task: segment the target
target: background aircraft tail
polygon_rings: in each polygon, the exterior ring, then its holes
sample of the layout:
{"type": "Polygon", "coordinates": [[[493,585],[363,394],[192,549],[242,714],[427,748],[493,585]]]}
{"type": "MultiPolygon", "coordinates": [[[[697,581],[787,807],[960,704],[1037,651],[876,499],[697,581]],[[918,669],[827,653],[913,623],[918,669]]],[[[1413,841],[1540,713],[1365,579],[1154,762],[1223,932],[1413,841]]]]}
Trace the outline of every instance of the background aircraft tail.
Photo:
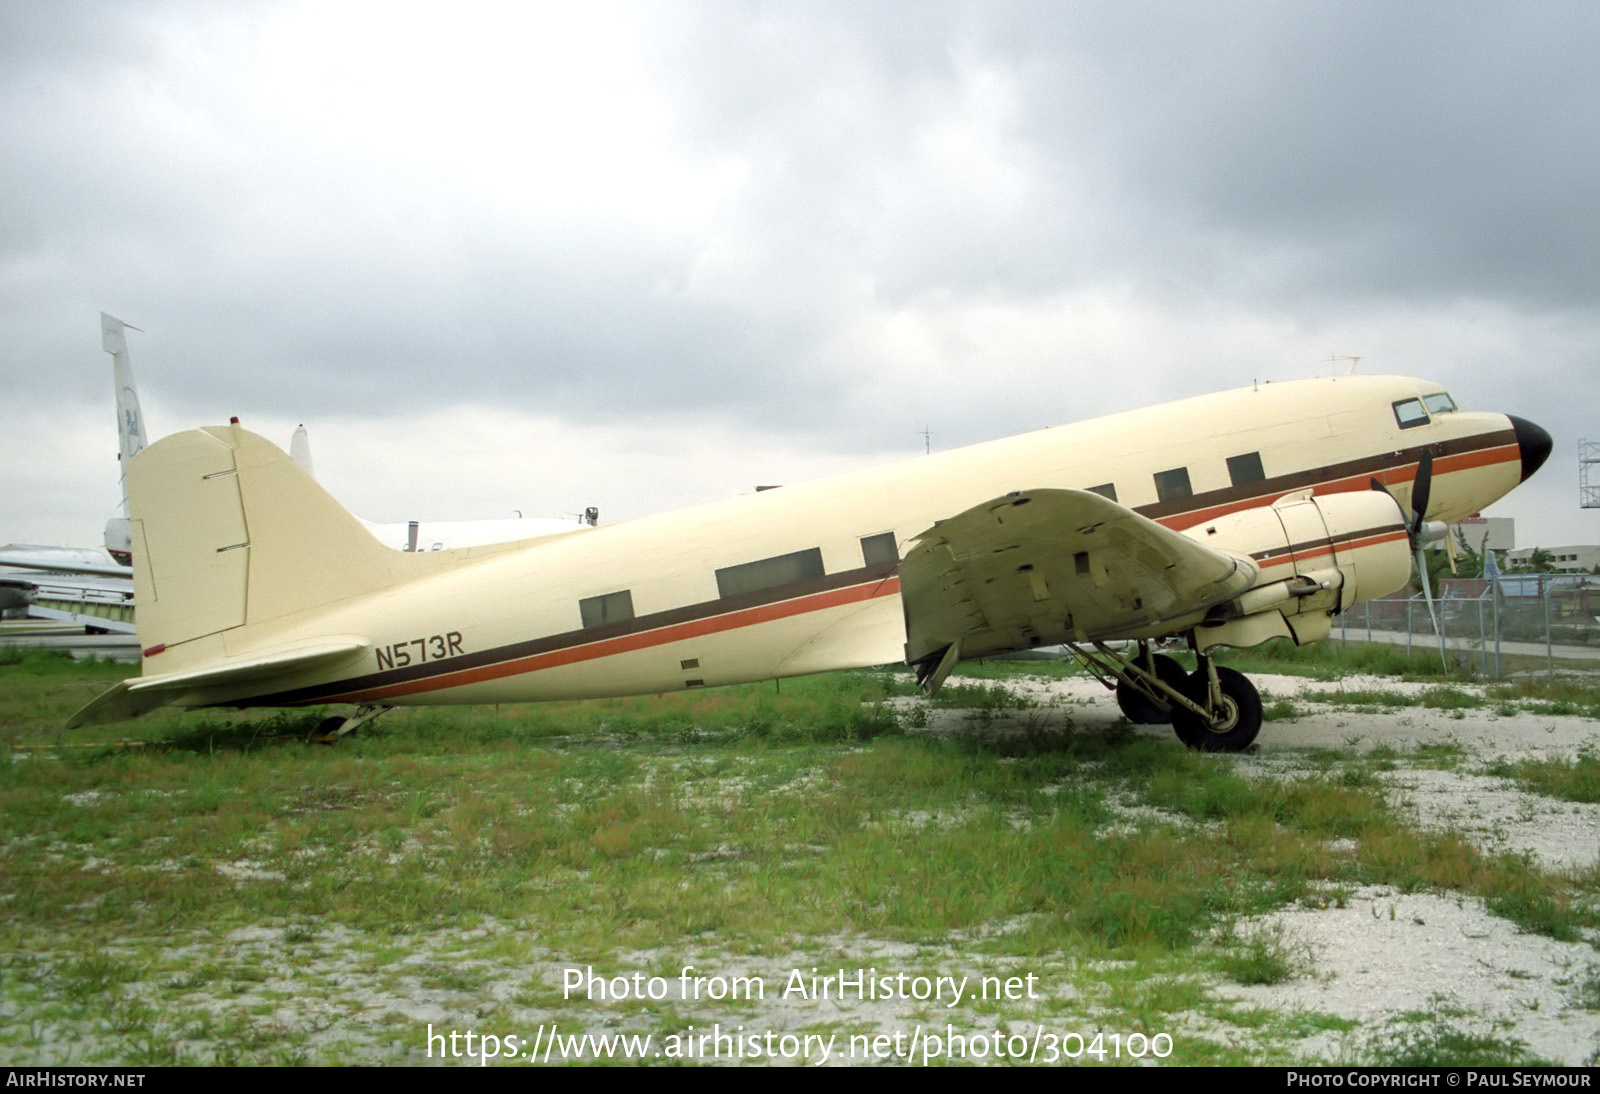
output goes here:
{"type": "Polygon", "coordinates": [[[130,548],[129,509],[127,471],[129,462],[145,445],[146,431],[131,368],[124,330],[131,329],[121,320],[101,312],[103,350],[112,355],[119,438],[119,474],[121,489],[121,504],[118,513],[108,521],[105,532],[105,547],[121,562],[127,565],[130,548]]]}

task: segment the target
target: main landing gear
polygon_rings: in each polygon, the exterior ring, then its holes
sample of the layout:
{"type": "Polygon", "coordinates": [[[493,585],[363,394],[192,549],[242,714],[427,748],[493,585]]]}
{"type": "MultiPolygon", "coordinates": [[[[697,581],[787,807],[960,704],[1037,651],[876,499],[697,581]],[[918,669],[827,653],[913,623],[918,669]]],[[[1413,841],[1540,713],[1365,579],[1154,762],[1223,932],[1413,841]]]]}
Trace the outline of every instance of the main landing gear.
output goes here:
{"type": "Polygon", "coordinates": [[[1119,707],[1130,722],[1138,724],[1162,724],[1170,722],[1178,738],[1188,747],[1209,752],[1238,752],[1252,745],[1260,730],[1262,715],[1259,693],[1246,676],[1233,669],[1216,665],[1211,657],[1199,654],[1197,671],[1188,674],[1174,658],[1151,652],[1148,643],[1141,642],[1137,655],[1131,659],[1097,642],[1091,650],[1069,643],[1068,649],[1108,687],[1114,688],[1119,707]]]}
{"type": "Polygon", "coordinates": [[[393,709],[392,705],[378,704],[366,704],[358,707],[354,714],[349,716],[331,716],[322,720],[312,734],[310,740],[316,743],[333,744],[389,710],[393,709]]]}

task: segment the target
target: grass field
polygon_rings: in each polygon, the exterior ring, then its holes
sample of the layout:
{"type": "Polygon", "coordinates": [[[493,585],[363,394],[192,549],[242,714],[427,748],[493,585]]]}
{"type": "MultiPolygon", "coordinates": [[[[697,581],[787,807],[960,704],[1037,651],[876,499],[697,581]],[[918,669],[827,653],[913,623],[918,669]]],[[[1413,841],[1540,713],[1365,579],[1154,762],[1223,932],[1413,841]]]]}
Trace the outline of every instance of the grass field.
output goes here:
{"type": "MultiPolygon", "coordinates": [[[[1394,806],[1379,777],[1394,754],[1308,750],[1289,776],[1259,777],[1242,757],[1200,755],[1116,720],[1106,699],[1093,719],[1067,707],[1041,710],[1023,732],[985,733],[989,721],[1034,703],[1010,684],[1068,671],[1048,661],[967,666],[931,707],[900,673],[859,672],[637,700],[392,712],[335,747],[304,743],[320,714],[169,713],[68,735],[56,727],[125,668],[13,652],[0,657],[0,730],[12,755],[0,778],[0,1061],[104,1064],[426,1062],[450,1051],[428,1035],[472,1030],[524,1051],[548,1033],[649,1036],[661,1060],[692,1054],[696,1037],[740,1029],[758,1048],[712,1041],[704,1055],[787,1056],[819,1062],[884,1036],[887,1058],[937,1030],[940,1062],[1015,1056],[1020,1045],[1100,1064],[1156,1055],[1175,1063],[1389,1062],[1504,1063],[1540,1059],[1514,1031],[1440,1005],[1374,1025],[1315,1010],[1250,1007],[1236,989],[1316,976],[1307,947],[1262,917],[1286,910],[1337,906],[1375,888],[1477,902],[1521,932],[1591,952],[1600,932],[1600,873],[1553,870],[1417,824],[1394,806]],[[810,980],[866,968],[879,999],[837,1001],[838,986],[810,980]],[[922,733],[931,709],[967,711],[968,732],[922,733]]],[[[1591,684],[1483,689],[1440,680],[1418,702],[1596,718],[1600,694],[1591,684]]],[[[1594,755],[1504,764],[1493,772],[1536,793],[1579,803],[1596,801],[1594,755]]],[[[1600,953],[1560,989],[1600,1027],[1600,953]]],[[[1268,707],[1286,720],[1322,703],[1411,703],[1381,690],[1355,699],[1335,692],[1268,707]]],[[[1322,655],[1288,667],[1328,679],[1355,666],[1322,655]]],[[[604,1055],[595,1045],[560,1044],[551,1059],[604,1055]]]]}

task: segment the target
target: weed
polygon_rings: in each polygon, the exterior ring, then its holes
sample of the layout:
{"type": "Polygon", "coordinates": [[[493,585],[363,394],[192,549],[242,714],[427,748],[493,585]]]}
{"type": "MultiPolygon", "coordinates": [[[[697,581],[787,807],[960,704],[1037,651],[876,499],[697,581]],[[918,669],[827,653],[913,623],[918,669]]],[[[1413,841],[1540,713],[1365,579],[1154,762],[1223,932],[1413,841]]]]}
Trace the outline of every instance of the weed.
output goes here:
{"type": "Polygon", "coordinates": [[[1582,982],[1578,985],[1577,998],[1577,1005],[1587,1010],[1600,1010],[1600,966],[1591,966],[1587,971],[1582,982]]]}
{"type": "Polygon", "coordinates": [[[1290,699],[1283,697],[1268,697],[1263,706],[1262,716],[1265,721],[1287,723],[1297,721],[1306,713],[1297,703],[1290,699]]]}
{"type": "Polygon", "coordinates": [[[1570,801],[1588,803],[1600,803],[1600,756],[1585,752],[1572,761],[1553,759],[1523,760],[1516,763],[1500,762],[1491,769],[1491,773],[1515,779],[1535,793],[1570,801]]]}
{"type": "Polygon", "coordinates": [[[1231,980],[1244,985],[1272,985],[1284,983],[1306,974],[1312,966],[1310,950],[1303,944],[1292,938],[1281,924],[1257,926],[1241,936],[1232,937],[1219,961],[1219,970],[1231,980]]]}
{"type": "Polygon", "coordinates": [[[1475,1033],[1464,1030],[1451,1023],[1445,1015],[1432,1014],[1417,1022],[1396,1023],[1377,1037],[1370,1039],[1361,1055],[1361,1062],[1373,1066],[1410,1068],[1548,1066],[1549,1062],[1532,1054],[1524,1042],[1487,1033],[1475,1033]]]}

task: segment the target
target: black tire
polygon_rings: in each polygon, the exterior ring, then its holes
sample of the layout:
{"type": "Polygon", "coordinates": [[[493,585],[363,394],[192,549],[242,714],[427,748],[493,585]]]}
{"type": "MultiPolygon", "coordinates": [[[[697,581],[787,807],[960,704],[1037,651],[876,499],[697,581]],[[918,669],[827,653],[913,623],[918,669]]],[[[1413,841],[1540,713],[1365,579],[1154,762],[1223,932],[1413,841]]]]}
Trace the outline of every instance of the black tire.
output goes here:
{"type": "MultiPolygon", "coordinates": [[[[1136,724],[1166,724],[1172,720],[1170,710],[1157,704],[1142,692],[1119,679],[1115,694],[1120,709],[1129,722],[1136,724]]],[[[1162,682],[1181,692],[1186,687],[1189,675],[1175,659],[1163,654],[1157,654],[1152,657],[1157,675],[1162,682]]]]}
{"type": "MultiPolygon", "coordinates": [[[[1216,725],[1184,707],[1174,707],[1172,721],[1175,733],[1188,747],[1207,752],[1239,752],[1249,747],[1259,734],[1262,718],[1261,702],[1258,691],[1245,675],[1230,668],[1218,667],[1216,671],[1225,709],[1224,717],[1216,725]]],[[[1205,673],[1198,671],[1188,678],[1185,694],[1203,706],[1208,699],[1208,682],[1205,673]]]]}

